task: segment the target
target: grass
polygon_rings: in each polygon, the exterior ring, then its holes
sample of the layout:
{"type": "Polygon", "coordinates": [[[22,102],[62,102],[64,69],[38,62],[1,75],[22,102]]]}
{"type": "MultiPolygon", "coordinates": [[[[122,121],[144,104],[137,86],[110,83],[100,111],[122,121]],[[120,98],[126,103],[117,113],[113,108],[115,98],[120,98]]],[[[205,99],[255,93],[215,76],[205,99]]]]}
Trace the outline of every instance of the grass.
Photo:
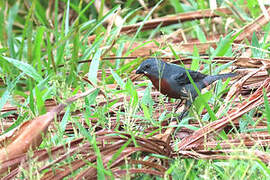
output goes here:
{"type": "MultiPolygon", "coordinates": [[[[27,121],[46,114],[49,107],[48,103],[52,101],[58,104],[75,95],[90,89],[98,89],[88,96],[67,106],[60,118],[56,118],[47,134],[43,134],[43,138],[38,150],[44,149],[51,153],[56,146],[65,146],[65,151],[61,155],[73,151],[71,145],[65,145],[82,137],[96,157],[96,163],[86,158],[84,153],[70,154],[62,161],[54,163],[52,168],[55,172],[62,168],[67,168],[79,160],[86,161],[87,165],[69,174],[67,178],[73,178],[81,174],[89,167],[97,168],[97,179],[114,178],[116,174],[126,170],[125,179],[163,179],[240,179],[268,179],[270,173],[268,165],[262,162],[255,154],[242,152],[224,153],[224,157],[229,156],[226,160],[215,158],[195,158],[180,156],[171,156],[164,177],[150,175],[145,172],[133,174],[132,169],[146,167],[140,164],[131,164],[128,159],[151,161],[155,158],[164,163],[168,156],[151,152],[138,151],[127,157],[126,153],[143,146],[140,138],[145,138],[146,143],[157,133],[163,134],[165,129],[175,126],[178,130],[184,127],[189,130],[200,129],[186,121],[191,118],[201,126],[205,125],[220,118],[215,115],[223,103],[222,98],[224,93],[228,91],[230,81],[220,82],[208,92],[200,94],[198,99],[194,103],[193,111],[188,118],[175,125],[162,125],[162,121],[166,121],[175,116],[174,109],[169,109],[169,104],[175,105],[177,100],[169,99],[162,95],[156,97],[151,94],[153,90],[150,83],[133,79],[133,72],[144,58],[139,56],[134,59],[125,59],[105,60],[104,58],[113,56],[120,57],[130,56],[139,49],[145,49],[146,54],[152,50],[147,48],[151,43],[157,45],[158,49],[150,53],[154,56],[171,56],[179,60],[184,56],[192,59],[189,69],[200,71],[207,74],[216,74],[232,66],[232,62],[225,64],[213,63],[214,58],[218,56],[235,57],[234,41],[242,31],[235,33],[234,29],[239,29],[256,18],[262,13],[258,2],[249,1],[245,4],[241,1],[218,1],[218,6],[224,6],[234,9],[240,9],[239,14],[235,13],[231,15],[221,16],[221,23],[213,23],[210,19],[189,21],[162,27],[161,25],[154,29],[142,31],[143,25],[151,18],[167,15],[210,8],[208,1],[197,0],[191,1],[187,4],[174,0],[166,1],[145,2],[148,8],[147,12],[138,1],[128,0],[119,5],[117,1],[101,1],[101,7],[96,10],[94,0],[89,2],[83,1],[57,0],[53,3],[36,0],[32,1],[0,1],[0,75],[1,81],[0,98],[0,110],[4,109],[8,102],[15,110],[1,113],[1,123],[6,124],[8,117],[15,117],[8,128],[1,127],[3,135],[27,121]],[[207,42],[210,35],[216,35],[214,29],[220,34],[226,35],[216,43],[216,48],[210,47],[205,51],[209,56],[208,61],[200,58],[200,49],[195,45],[192,52],[180,51],[175,43],[164,43],[158,38],[162,35],[170,35],[180,28],[183,29],[184,36],[190,40],[195,39],[202,43],[207,42]],[[134,34],[120,33],[121,26],[115,26],[114,21],[116,15],[121,15],[125,25],[140,21],[141,24],[134,34]],[[106,137],[118,137],[124,139],[108,142],[99,134],[101,130],[114,132],[106,137]],[[103,154],[103,148],[112,142],[113,147],[118,147],[113,155],[103,154]],[[124,156],[123,164],[116,171],[117,160],[124,156]],[[229,18],[234,19],[234,24],[224,26],[229,18]],[[90,59],[92,60],[83,64],[78,62],[90,59]],[[100,139],[105,142],[103,147],[100,139]],[[107,12],[104,6],[109,7],[107,12]],[[230,7],[231,2],[235,7],[230,7]],[[204,64],[204,69],[199,68],[204,64]],[[17,97],[23,97],[22,101],[17,97]],[[87,77],[88,81],[82,80],[87,77]],[[204,108],[208,111],[203,113],[204,108]]],[[[267,125],[266,129],[269,133],[269,102],[265,91],[263,106],[257,107],[256,112],[262,117],[253,119],[255,113],[249,112],[239,119],[240,132],[250,132],[249,126],[254,127],[253,132],[261,131],[255,126],[266,119],[267,125]]],[[[269,42],[268,38],[270,23],[263,28],[264,38],[259,37],[254,32],[251,41],[246,40],[241,43],[251,49],[250,58],[269,58],[269,42]]],[[[43,165],[35,159],[30,159],[26,165],[21,167],[17,178],[43,178],[49,170],[38,171],[43,165]]],[[[213,140],[227,140],[229,135],[226,131],[221,131],[213,140]]],[[[268,153],[268,148],[256,143],[251,149],[257,149],[268,153]]],[[[171,144],[176,144],[180,139],[176,131],[172,136],[171,144]]],[[[55,158],[52,154],[51,160],[42,162],[48,166],[55,158]]],[[[248,149],[243,142],[240,148],[248,149]]],[[[33,151],[29,151],[29,156],[34,157],[33,151]]],[[[214,150],[223,149],[218,145],[214,150]]],[[[237,128],[235,135],[240,134],[237,128]]],[[[228,114],[228,109],[222,114],[228,114]]],[[[243,47],[238,51],[245,51],[243,47]]]]}

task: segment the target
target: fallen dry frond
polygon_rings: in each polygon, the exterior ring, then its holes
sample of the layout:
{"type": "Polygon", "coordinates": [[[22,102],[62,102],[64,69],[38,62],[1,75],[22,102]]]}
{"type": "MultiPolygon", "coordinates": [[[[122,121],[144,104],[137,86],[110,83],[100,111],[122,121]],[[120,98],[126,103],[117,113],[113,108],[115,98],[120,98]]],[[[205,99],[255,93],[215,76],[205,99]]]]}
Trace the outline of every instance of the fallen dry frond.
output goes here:
{"type": "MultiPolygon", "coordinates": [[[[226,116],[219,120],[214,121],[203,127],[197,131],[195,131],[192,135],[185,138],[179,143],[177,145],[178,149],[181,150],[195,149],[200,145],[202,144],[205,136],[209,136],[212,133],[216,133],[223,129],[227,125],[232,122],[236,120],[244,114],[253,109],[263,104],[264,103],[263,94],[263,89],[265,89],[267,93],[270,91],[270,78],[267,79],[266,79],[261,87],[257,89],[258,90],[249,96],[248,101],[247,101],[237,104],[237,109],[233,109],[227,113],[231,115],[230,116],[226,116]]],[[[268,93],[267,95],[267,96],[270,101],[270,94],[268,93]]]]}

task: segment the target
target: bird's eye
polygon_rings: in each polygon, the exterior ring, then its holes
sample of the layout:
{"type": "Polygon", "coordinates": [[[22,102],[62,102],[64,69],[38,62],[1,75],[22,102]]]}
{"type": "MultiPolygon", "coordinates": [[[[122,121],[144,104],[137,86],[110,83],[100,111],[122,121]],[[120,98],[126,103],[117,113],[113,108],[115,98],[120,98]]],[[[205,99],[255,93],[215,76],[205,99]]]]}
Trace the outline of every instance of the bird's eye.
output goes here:
{"type": "Polygon", "coordinates": [[[146,69],[150,68],[150,64],[146,64],[145,67],[146,69]]]}

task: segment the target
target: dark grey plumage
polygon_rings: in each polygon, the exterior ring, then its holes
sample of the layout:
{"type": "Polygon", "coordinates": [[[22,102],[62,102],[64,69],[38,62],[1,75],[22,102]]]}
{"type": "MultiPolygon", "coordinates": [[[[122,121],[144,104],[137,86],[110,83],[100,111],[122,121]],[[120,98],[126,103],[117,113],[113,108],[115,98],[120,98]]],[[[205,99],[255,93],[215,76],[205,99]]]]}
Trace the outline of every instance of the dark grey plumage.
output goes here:
{"type": "MultiPolygon", "coordinates": [[[[164,62],[164,61],[152,58],[153,59],[148,59],[142,62],[140,66],[137,68],[136,73],[139,74],[143,74],[149,78],[152,82],[155,87],[163,94],[167,95],[168,97],[186,100],[185,106],[186,111],[190,107],[191,103],[198,95],[194,87],[187,76],[187,70],[197,87],[200,91],[207,86],[211,84],[217,80],[236,76],[236,73],[231,73],[215,75],[206,75],[196,71],[188,70],[180,66],[173,64],[164,62]]],[[[187,113],[185,110],[181,115],[181,120],[187,113]]]]}

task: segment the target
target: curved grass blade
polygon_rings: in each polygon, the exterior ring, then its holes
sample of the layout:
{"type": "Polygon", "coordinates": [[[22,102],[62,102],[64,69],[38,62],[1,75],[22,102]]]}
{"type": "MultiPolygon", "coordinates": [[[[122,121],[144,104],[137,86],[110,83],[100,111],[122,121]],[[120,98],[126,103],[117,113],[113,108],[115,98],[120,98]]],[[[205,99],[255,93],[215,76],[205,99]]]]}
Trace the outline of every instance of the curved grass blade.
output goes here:
{"type": "Polygon", "coordinates": [[[31,77],[35,80],[39,82],[39,81],[43,80],[43,79],[40,74],[38,74],[36,70],[30,65],[21,61],[11,58],[2,56],[0,56],[0,60],[1,59],[5,60],[12,64],[26,74],[31,77]]]}

